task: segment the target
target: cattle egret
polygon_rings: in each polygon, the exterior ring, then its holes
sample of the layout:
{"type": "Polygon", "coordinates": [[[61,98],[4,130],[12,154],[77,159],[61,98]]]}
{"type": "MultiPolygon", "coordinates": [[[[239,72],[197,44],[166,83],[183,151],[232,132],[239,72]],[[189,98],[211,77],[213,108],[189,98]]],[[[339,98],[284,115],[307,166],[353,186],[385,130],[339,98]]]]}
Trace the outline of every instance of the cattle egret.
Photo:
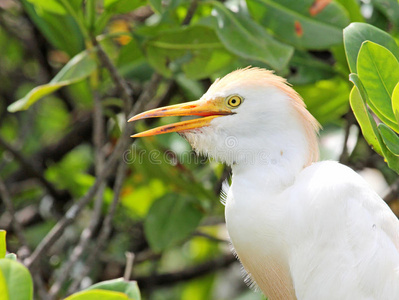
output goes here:
{"type": "Polygon", "coordinates": [[[332,299],[371,300],[384,300],[399,299],[399,222],[388,206],[368,185],[359,175],[344,165],[330,161],[316,162],[318,158],[317,132],[320,126],[315,119],[307,110],[300,96],[280,77],[267,70],[258,68],[247,68],[237,70],[214,82],[200,100],[151,110],[132,117],[129,121],[156,117],[193,115],[202,117],[152,129],[132,136],[140,137],[172,132],[177,132],[188,140],[194,149],[231,166],[232,170],[232,183],[227,192],[225,208],[226,225],[233,246],[252,283],[258,286],[269,300],[283,299],[320,300],[332,299]]]}

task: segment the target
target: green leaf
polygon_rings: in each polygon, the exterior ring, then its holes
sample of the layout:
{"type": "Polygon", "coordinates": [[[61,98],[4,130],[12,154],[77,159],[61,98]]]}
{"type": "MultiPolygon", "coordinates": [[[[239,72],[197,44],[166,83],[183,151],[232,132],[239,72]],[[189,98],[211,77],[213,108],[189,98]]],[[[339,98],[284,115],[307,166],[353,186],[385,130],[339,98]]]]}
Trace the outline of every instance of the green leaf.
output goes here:
{"type": "Polygon", "coordinates": [[[247,59],[252,59],[266,63],[276,70],[281,70],[287,65],[292,55],[294,50],[292,47],[277,41],[267,33],[266,29],[261,26],[246,16],[234,13],[228,9],[222,4],[218,2],[212,2],[215,9],[217,21],[218,21],[217,34],[219,38],[229,51],[247,59]]]}
{"type": "Polygon", "coordinates": [[[392,94],[392,109],[394,113],[397,122],[399,125],[399,82],[395,87],[392,94]]]}
{"type": "Polygon", "coordinates": [[[233,56],[227,52],[212,29],[202,26],[193,26],[187,28],[179,29],[165,32],[145,42],[144,47],[149,63],[162,74],[168,77],[172,76],[172,72],[178,72],[181,68],[189,78],[198,79],[207,77],[213,74],[217,71],[227,66],[231,63],[233,56]]]}
{"type": "Polygon", "coordinates": [[[353,88],[350,97],[350,102],[352,109],[359,124],[361,128],[363,135],[368,143],[370,144],[377,153],[384,157],[389,167],[397,173],[399,174],[399,157],[395,155],[389,150],[387,148],[383,141],[375,121],[369,112],[366,105],[367,99],[367,94],[360,80],[356,74],[350,74],[350,80],[356,85],[357,89],[353,88]]]}
{"type": "Polygon", "coordinates": [[[346,9],[349,15],[351,23],[352,22],[364,22],[364,18],[361,12],[360,5],[360,3],[356,0],[335,0],[339,3],[346,9]]]}
{"type": "Polygon", "coordinates": [[[399,157],[395,155],[390,151],[389,151],[385,145],[385,143],[382,148],[384,155],[385,160],[390,168],[399,174],[399,157]]]}
{"type": "Polygon", "coordinates": [[[333,67],[326,63],[319,60],[308,53],[308,52],[296,50],[292,58],[290,63],[290,67],[295,68],[295,73],[291,76],[289,76],[288,80],[291,84],[296,85],[303,85],[316,82],[323,79],[327,79],[333,77],[335,74],[333,67]]]}
{"type": "Polygon", "coordinates": [[[391,21],[398,29],[399,25],[399,5],[397,0],[373,0],[371,1],[375,8],[376,8],[384,14],[390,22],[391,21]]]}
{"type": "Polygon", "coordinates": [[[314,0],[299,1],[293,0],[247,0],[248,9],[255,20],[272,31],[275,36],[282,40],[299,48],[314,49],[325,49],[342,42],[342,29],[349,23],[349,19],[345,10],[342,6],[335,2],[331,2],[320,11],[313,9],[314,0]]]}
{"type": "Polygon", "coordinates": [[[162,11],[162,0],[149,0],[149,3],[153,10],[157,13],[161,13],[162,11]]]}
{"type": "Polygon", "coordinates": [[[18,100],[12,104],[8,106],[8,111],[13,112],[27,109],[33,104],[43,97],[57,90],[62,87],[75,83],[87,77],[95,70],[97,66],[96,61],[92,54],[85,51],[76,56],[70,60],[52,80],[47,84],[41,85],[33,89],[24,97],[18,100]]]}
{"type": "Polygon", "coordinates": [[[301,86],[295,86],[295,90],[302,96],[308,109],[317,119],[322,125],[328,122],[338,119],[348,111],[348,95],[349,91],[348,83],[340,77],[335,77],[328,80],[320,80],[315,83],[301,86]]]}
{"type": "Polygon", "coordinates": [[[394,40],[388,33],[373,26],[365,23],[352,23],[344,29],[344,44],[347,58],[351,73],[357,73],[357,60],[359,51],[364,41],[368,40],[378,44],[387,48],[398,60],[399,56],[399,48],[394,40]]]}
{"type": "MultiPolygon", "coordinates": [[[[67,13],[64,6],[60,0],[26,0],[29,2],[33,4],[38,10],[42,10],[57,14],[64,15],[68,14],[67,13]]],[[[76,11],[80,9],[82,4],[83,0],[68,0],[72,8],[76,11]]]]}
{"type": "Polygon", "coordinates": [[[101,290],[98,289],[94,290],[82,291],[74,294],[66,298],[65,300],[100,300],[98,299],[105,300],[125,300],[129,299],[128,296],[123,293],[111,291],[101,290]]]}
{"type": "Polygon", "coordinates": [[[148,2],[144,0],[134,0],[136,1],[128,0],[105,0],[104,2],[104,6],[105,10],[111,12],[115,14],[122,14],[127,13],[134,10],[139,7],[144,5],[148,2]]]}
{"type": "Polygon", "coordinates": [[[350,96],[350,104],[356,118],[359,124],[362,131],[363,135],[370,146],[379,154],[383,157],[383,152],[381,148],[381,144],[382,142],[379,136],[377,126],[373,118],[370,114],[368,110],[366,105],[367,99],[367,95],[365,90],[360,80],[356,74],[351,74],[350,79],[355,85],[352,89],[350,96]]]}
{"type": "Polygon", "coordinates": [[[6,231],[4,230],[0,230],[0,259],[4,258],[6,254],[6,231]]]}
{"type": "Polygon", "coordinates": [[[391,98],[394,89],[399,80],[399,63],[393,54],[384,47],[369,41],[367,41],[362,44],[358,57],[357,66],[358,75],[366,90],[370,101],[367,103],[376,115],[385,123],[399,133],[399,127],[392,109],[391,98]]]}
{"type": "Polygon", "coordinates": [[[153,250],[159,252],[187,238],[197,227],[203,215],[193,204],[192,200],[181,195],[169,194],[155,201],[149,211],[146,219],[144,223],[144,228],[146,236],[150,245],[153,250]]]}
{"type": "Polygon", "coordinates": [[[62,4],[61,4],[56,0],[27,0],[31,3],[37,7],[41,9],[46,10],[50,12],[63,15],[67,14],[67,13],[62,4]]]}
{"type": "Polygon", "coordinates": [[[1,269],[0,272],[0,295],[2,295],[2,299],[5,300],[9,300],[9,297],[7,287],[6,281],[3,275],[1,269]]]}
{"type": "MultiPolygon", "coordinates": [[[[79,27],[73,18],[69,14],[61,15],[52,13],[46,10],[40,9],[26,0],[21,0],[24,9],[32,21],[38,28],[48,41],[57,49],[64,51],[71,56],[73,56],[84,50],[85,46],[83,36],[79,27]]],[[[77,0],[70,3],[76,9],[76,4],[81,4],[75,2],[80,0],[77,0]]]]}
{"type": "Polygon", "coordinates": [[[390,152],[392,152],[394,155],[399,156],[399,138],[397,134],[391,129],[389,127],[382,123],[378,124],[378,129],[381,135],[383,141],[386,146],[390,152]]]}
{"type": "MultiPolygon", "coordinates": [[[[8,294],[8,300],[28,300],[33,299],[33,285],[31,276],[27,268],[20,263],[16,261],[9,259],[0,259],[0,271],[5,281],[8,294]]],[[[0,291],[2,288],[1,279],[0,277],[0,291]]]]}
{"type": "Polygon", "coordinates": [[[140,300],[141,298],[139,289],[136,281],[126,281],[122,278],[117,278],[119,279],[116,279],[100,282],[93,285],[86,289],[87,290],[91,290],[95,289],[112,291],[119,292],[123,293],[127,295],[129,299],[140,300]]]}

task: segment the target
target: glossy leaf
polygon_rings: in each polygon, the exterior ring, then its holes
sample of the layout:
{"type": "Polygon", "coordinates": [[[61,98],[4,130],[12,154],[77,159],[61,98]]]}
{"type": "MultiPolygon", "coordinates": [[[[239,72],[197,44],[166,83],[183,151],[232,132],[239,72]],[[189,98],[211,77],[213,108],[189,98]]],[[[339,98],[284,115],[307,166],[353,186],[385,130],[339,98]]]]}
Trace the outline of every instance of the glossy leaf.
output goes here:
{"type": "Polygon", "coordinates": [[[399,82],[395,87],[392,94],[392,109],[394,113],[397,122],[399,125],[399,82]]]}
{"type": "Polygon", "coordinates": [[[399,62],[391,52],[382,46],[366,40],[360,48],[357,64],[357,72],[367,92],[369,99],[367,103],[378,117],[385,123],[399,133],[399,126],[396,121],[392,108],[391,99],[393,91],[399,79],[399,62]]]}
{"type": "Polygon", "coordinates": [[[335,2],[331,2],[325,6],[320,6],[320,9],[315,8],[313,0],[302,1],[288,0],[247,0],[247,4],[253,18],[272,31],[276,37],[299,48],[314,49],[323,49],[342,43],[342,29],[349,24],[349,19],[345,10],[342,6],[335,2]]]}
{"type": "Polygon", "coordinates": [[[127,300],[129,299],[127,295],[123,293],[111,291],[96,289],[94,290],[89,290],[76,293],[64,299],[67,300],[100,300],[98,299],[105,300],[127,300]]]}
{"type": "Polygon", "coordinates": [[[350,96],[350,103],[355,116],[361,128],[363,135],[368,143],[370,144],[377,153],[384,157],[389,167],[397,173],[399,174],[399,158],[390,151],[388,150],[383,141],[375,121],[368,111],[366,104],[368,96],[359,78],[356,74],[350,74],[350,80],[355,84],[356,88],[353,89],[350,96]]]}
{"type": "Polygon", "coordinates": [[[187,238],[197,227],[203,215],[194,205],[191,199],[173,194],[168,194],[154,202],[148,213],[147,217],[144,224],[144,228],[146,236],[151,247],[155,251],[161,251],[187,238]]]}
{"type": "Polygon", "coordinates": [[[381,142],[376,124],[369,112],[366,105],[367,94],[363,87],[361,82],[356,74],[351,74],[350,79],[355,85],[352,89],[349,100],[350,100],[350,105],[355,116],[360,126],[363,135],[370,146],[379,154],[383,157],[383,153],[381,147],[381,142]]]}
{"type": "Polygon", "coordinates": [[[126,294],[128,297],[128,299],[139,300],[141,299],[140,292],[136,281],[126,281],[122,278],[117,278],[119,279],[116,279],[100,282],[93,285],[86,289],[87,290],[91,290],[96,289],[112,291],[119,292],[126,294]]]}
{"type": "Polygon", "coordinates": [[[230,64],[233,56],[227,52],[212,29],[202,26],[195,26],[191,27],[165,32],[149,40],[145,43],[144,47],[149,63],[162,74],[169,77],[175,72],[178,72],[181,68],[188,77],[196,79],[208,77],[213,74],[218,70],[230,64]]]}
{"type": "Polygon", "coordinates": [[[4,258],[6,254],[6,231],[4,230],[0,230],[0,259],[4,258]]]}
{"type": "MultiPolygon", "coordinates": [[[[20,263],[16,261],[9,259],[0,259],[0,271],[5,281],[8,294],[8,300],[28,300],[33,299],[33,284],[31,276],[27,268],[20,263]]],[[[0,289],[2,285],[0,282],[0,289]]]]}
{"type": "Polygon", "coordinates": [[[399,60],[399,48],[396,43],[394,39],[387,33],[369,24],[363,23],[352,23],[344,29],[344,44],[348,62],[350,69],[352,73],[357,73],[357,60],[359,51],[363,43],[368,40],[378,44],[386,48],[399,60]]]}
{"type": "Polygon", "coordinates": [[[276,40],[261,26],[248,17],[242,14],[236,14],[229,10],[222,4],[218,2],[212,2],[215,9],[217,21],[217,35],[229,51],[239,56],[249,59],[251,59],[266,63],[276,70],[281,70],[287,65],[293,53],[293,48],[276,40]]]}
{"type": "Polygon", "coordinates": [[[385,160],[390,168],[399,174],[399,157],[395,155],[390,151],[387,149],[385,145],[382,148],[384,155],[385,160]]]}
{"type": "Polygon", "coordinates": [[[383,141],[386,146],[390,152],[392,152],[394,155],[399,156],[399,138],[397,134],[391,129],[389,127],[382,123],[378,124],[378,129],[381,135],[383,141]]]}
{"type": "Polygon", "coordinates": [[[39,100],[43,97],[57,90],[62,87],[75,83],[84,79],[87,77],[96,69],[97,65],[95,60],[93,56],[87,52],[82,52],[67,63],[57,75],[47,84],[38,86],[30,91],[26,96],[18,100],[9,106],[7,111],[14,112],[27,109],[33,104],[39,100]]]}

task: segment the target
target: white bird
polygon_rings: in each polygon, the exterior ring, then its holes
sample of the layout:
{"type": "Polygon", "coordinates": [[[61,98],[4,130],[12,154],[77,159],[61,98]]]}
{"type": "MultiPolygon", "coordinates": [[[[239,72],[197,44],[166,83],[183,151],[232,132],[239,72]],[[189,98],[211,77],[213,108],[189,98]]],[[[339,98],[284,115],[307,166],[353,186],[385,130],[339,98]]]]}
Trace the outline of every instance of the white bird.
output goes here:
{"type": "Polygon", "coordinates": [[[129,121],[153,117],[195,115],[204,117],[155,128],[135,135],[135,137],[146,136],[170,132],[178,132],[187,139],[194,149],[228,164],[232,169],[232,183],[227,193],[225,215],[228,232],[237,255],[251,279],[269,299],[333,300],[388,300],[399,299],[399,221],[387,205],[356,172],[341,164],[330,161],[316,162],[318,158],[317,132],[320,126],[315,119],[307,110],[300,96],[287,84],[286,80],[265,69],[247,68],[237,70],[214,82],[200,100],[151,110],[133,117],[129,121]]]}

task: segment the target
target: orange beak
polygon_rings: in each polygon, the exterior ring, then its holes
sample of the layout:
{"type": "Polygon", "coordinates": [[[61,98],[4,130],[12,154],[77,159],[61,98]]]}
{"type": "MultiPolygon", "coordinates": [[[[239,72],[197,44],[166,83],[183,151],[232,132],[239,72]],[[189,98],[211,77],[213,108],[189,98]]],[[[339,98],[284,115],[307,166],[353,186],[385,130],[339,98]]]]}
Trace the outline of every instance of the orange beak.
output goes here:
{"type": "Polygon", "coordinates": [[[174,132],[179,132],[208,126],[212,120],[220,116],[233,114],[230,109],[226,107],[223,98],[218,99],[206,100],[199,100],[181,104],[158,108],[141,113],[129,119],[128,122],[130,122],[149,118],[173,116],[202,116],[203,118],[194,119],[162,126],[133,135],[130,137],[142,137],[174,132]]]}

